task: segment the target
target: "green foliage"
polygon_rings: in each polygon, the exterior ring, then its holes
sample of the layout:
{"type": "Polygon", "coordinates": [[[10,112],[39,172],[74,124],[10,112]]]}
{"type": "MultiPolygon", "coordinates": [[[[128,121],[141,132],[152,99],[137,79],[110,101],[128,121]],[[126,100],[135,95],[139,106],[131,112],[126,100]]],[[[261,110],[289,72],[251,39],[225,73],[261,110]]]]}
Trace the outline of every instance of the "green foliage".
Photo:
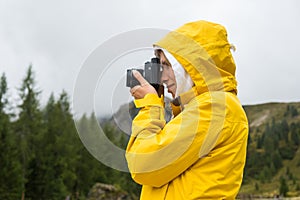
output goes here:
{"type": "Polygon", "coordinates": [[[287,159],[290,160],[294,158],[295,153],[297,149],[296,150],[293,146],[287,145],[285,146],[284,146],[280,148],[279,149],[280,154],[283,159],[287,159]]]}
{"type": "Polygon", "coordinates": [[[7,83],[5,74],[3,73],[0,79],[0,111],[3,112],[4,112],[4,109],[8,102],[7,98],[6,97],[5,98],[8,87],[7,89],[7,83]]]}
{"type": "Polygon", "coordinates": [[[282,104],[267,104],[245,107],[246,112],[249,119],[250,129],[251,141],[248,141],[246,166],[245,167],[244,180],[241,194],[267,194],[274,193],[279,195],[279,192],[284,195],[294,195],[300,192],[297,181],[300,179],[299,175],[300,157],[300,123],[298,115],[298,111],[300,107],[300,103],[282,104]],[[264,119],[259,124],[250,122],[258,119],[264,119]],[[251,182],[253,184],[249,190],[251,182]],[[259,192],[257,189],[259,182],[259,192]],[[245,188],[247,188],[247,192],[245,192],[245,188]],[[253,182],[258,184],[256,186],[253,182]]]}
{"type": "Polygon", "coordinates": [[[29,66],[19,91],[20,102],[19,106],[19,115],[17,120],[14,124],[14,130],[18,136],[18,140],[20,144],[20,153],[23,170],[23,176],[26,181],[25,184],[25,191],[24,191],[26,198],[31,199],[37,199],[42,196],[43,191],[44,179],[44,166],[40,164],[43,158],[42,151],[40,151],[43,147],[41,142],[44,132],[42,118],[42,113],[39,107],[39,96],[40,92],[36,90],[36,85],[33,72],[31,66],[29,66]]]}
{"type": "MultiPolygon", "coordinates": [[[[0,172],[0,199],[11,200],[20,199],[23,197],[28,200],[42,199],[57,200],[65,199],[68,197],[72,200],[86,199],[89,191],[95,183],[100,182],[114,185],[129,193],[132,196],[137,198],[140,192],[140,186],[134,183],[131,178],[129,173],[119,172],[104,165],[94,158],[91,155],[83,145],[77,134],[70,107],[69,98],[67,93],[63,91],[56,100],[52,93],[45,108],[40,108],[39,96],[41,92],[36,89],[34,73],[30,65],[19,89],[19,99],[18,110],[13,121],[6,112],[13,103],[8,101],[7,94],[7,87],[6,78],[4,73],[0,79],[0,161],[1,165],[0,172]]],[[[96,145],[99,138],[96,133],[99,123],[95,115],[91,114],[90,116],[82,116],[78,123],[80,131],[83,131],[91,137],[96,145]]],[[[104,127],[109,138],[118,146],[125,149],[129,137],[123,133],[108,122],[104,127]]],[[[95,145],[94,149],[99,146],[95,145]]]]}
{"type": "Polygon", "coordinates": [[[24,180],[22,174],[21,162],[20,162],[18,154],[18,145],[16,142],[16,138],[11,129],[10,117],[5,111],[8,102],[6,97],[7,87],[6,78],[4,74],[0,77],[0,168],[0,199],[11,200],[20,199],[23,190],[23,186],[24,180]]]}
{"type": "Polygon", "coordinates": [[[294,146],[299,146],[300,144],[299,128],[298,128],[297,124],[293,123],[292,122],[290,130],[291,132],[291,140],[294,146]]]}
{"type": "Polygon", "coordinates": [[[296,110],[295,106],[291,105],[287,105],[286,111],[284,115],[285,117],[289,116],[294,117],[298,116],[298,113],[299,115],[297,108],[296,110]]]}
{"type": "Polygon", "coordinates": [[[282,160],[282,158],[278,151],[274,151],[276,152],[273,154],[272,155],[272,163],[274,167],[275,171],[274,169],[274,175],[278,169],[279,170],[283,165],[282,160]]]}
{"type": "Polygon", "coordinates": [[[255,190],[258,191],[259,191],[259,186],[257,182],[255,184],[255,190]]]}
{"type": "Polygon", "coordinates": [[[284,177],[280,177],[280,186],[279,191],[281,195],[286,196],[286,195],[289,190],[289,188],[286,182],[286,179],[284,177]]]}

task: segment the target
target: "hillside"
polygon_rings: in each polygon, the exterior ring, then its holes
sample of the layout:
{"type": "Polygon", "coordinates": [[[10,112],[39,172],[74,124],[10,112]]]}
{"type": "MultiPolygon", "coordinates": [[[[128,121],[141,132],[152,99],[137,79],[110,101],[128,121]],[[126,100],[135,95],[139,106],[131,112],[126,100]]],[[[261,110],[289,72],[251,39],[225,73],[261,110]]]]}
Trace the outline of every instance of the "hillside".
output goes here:
{"type": "Polygon", "coordinates": [[[300,119],[300,115],[291,118],[291,116],[287,116],[288,112],[291,115],[297,115],[297,113],[295,113],[300,111],[300,102],[298,103],[270,103],[255,105],[249,105],[244,106],[245,111],[246,111],[250,126],[251,127],[257,127],[266,123],[271,122],[272,118],[275,118],[275,120],[281,120],[285,118],[292,121],[299,121],[300,119]]]}
{"type": "Polygon", "coordinates": [[[283,193],[286,196],[300,196],[300,151],[299,147],[300,141],[300,103],[268,103],[258,105],[244,106],[249,121],[250,129],[248,145],[247,161],[245,169],[244,181],[240,192],[240,196],[244,196],[255,195],[267,197],[273,197],[283,193]]]}

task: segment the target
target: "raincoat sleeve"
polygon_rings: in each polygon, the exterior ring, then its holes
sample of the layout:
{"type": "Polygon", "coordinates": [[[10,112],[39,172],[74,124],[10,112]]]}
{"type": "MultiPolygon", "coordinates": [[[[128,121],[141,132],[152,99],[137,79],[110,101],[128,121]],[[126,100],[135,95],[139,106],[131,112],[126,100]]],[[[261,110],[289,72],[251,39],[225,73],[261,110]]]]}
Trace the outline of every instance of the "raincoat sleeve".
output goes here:
{"type": "MultiPolygon", "coordinates": [[[[144,185],[149,185],[155,187],[159,187],[169,182],[181,174],[197,161],[199,157],[200,148],[207,131],[210,121],[208,115],[205,113],[199,117],[199,105],[193,107],[187,108],[167,124],[164,119],[164,110],[163,99],[153,94],[147,94],[143,99],[135,100],[136,106],[141,108],[138,114],[133,121],[132,128],[132,133],[126,151],[126,157],[132,177],[137,183],[144,185]]],[[[204,102],[200,106],[208,106],[207,110],[209,110],[209,105],[204,102]]]]}

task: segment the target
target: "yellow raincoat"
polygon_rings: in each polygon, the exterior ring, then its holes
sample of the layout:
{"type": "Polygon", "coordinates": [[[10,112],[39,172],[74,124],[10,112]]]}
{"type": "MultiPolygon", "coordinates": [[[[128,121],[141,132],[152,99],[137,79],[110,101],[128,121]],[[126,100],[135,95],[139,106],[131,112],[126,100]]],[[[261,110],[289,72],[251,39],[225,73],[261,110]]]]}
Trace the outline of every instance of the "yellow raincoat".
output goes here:
{"type": "Polygon", "coordinates": [[[227,40],[227,34],[224,26],[204,21],[197,21],[183,25],[178,29],[169,33],[155,45],[165,49],[176,58],[190,75],[195,85],[191,90],[179,95],[180,107],[173,106],[175,116],[170,122],[166,123],[164,117],[164,100],[153,94],[148,94],[142,99],[135,100],[135,105],[141,109],[133,121],[131,137],[127,147],[126,156],[129,169],[134,180],[143,186],[141,196],[141,200],[178,200],[201,199],[234,199],[238,193],[242,180],[246,156],[246,149],[248,134],[248,122],[243,109],[236,95],[235,65],[230,50],[230,45],[227,40]]]}

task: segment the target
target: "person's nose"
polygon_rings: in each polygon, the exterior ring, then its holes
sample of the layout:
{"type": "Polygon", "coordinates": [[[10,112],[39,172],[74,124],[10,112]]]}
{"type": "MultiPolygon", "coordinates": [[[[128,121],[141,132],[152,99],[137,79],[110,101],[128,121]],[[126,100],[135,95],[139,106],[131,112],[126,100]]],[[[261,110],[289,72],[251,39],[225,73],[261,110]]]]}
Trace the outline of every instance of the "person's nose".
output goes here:
{"type": "Polygon", "coordinates": [[[165,85],[168,81],[168,77],[166,71],[163,70],[162,73],[161,79],[161,83],[165,83],[165,85]]]}

